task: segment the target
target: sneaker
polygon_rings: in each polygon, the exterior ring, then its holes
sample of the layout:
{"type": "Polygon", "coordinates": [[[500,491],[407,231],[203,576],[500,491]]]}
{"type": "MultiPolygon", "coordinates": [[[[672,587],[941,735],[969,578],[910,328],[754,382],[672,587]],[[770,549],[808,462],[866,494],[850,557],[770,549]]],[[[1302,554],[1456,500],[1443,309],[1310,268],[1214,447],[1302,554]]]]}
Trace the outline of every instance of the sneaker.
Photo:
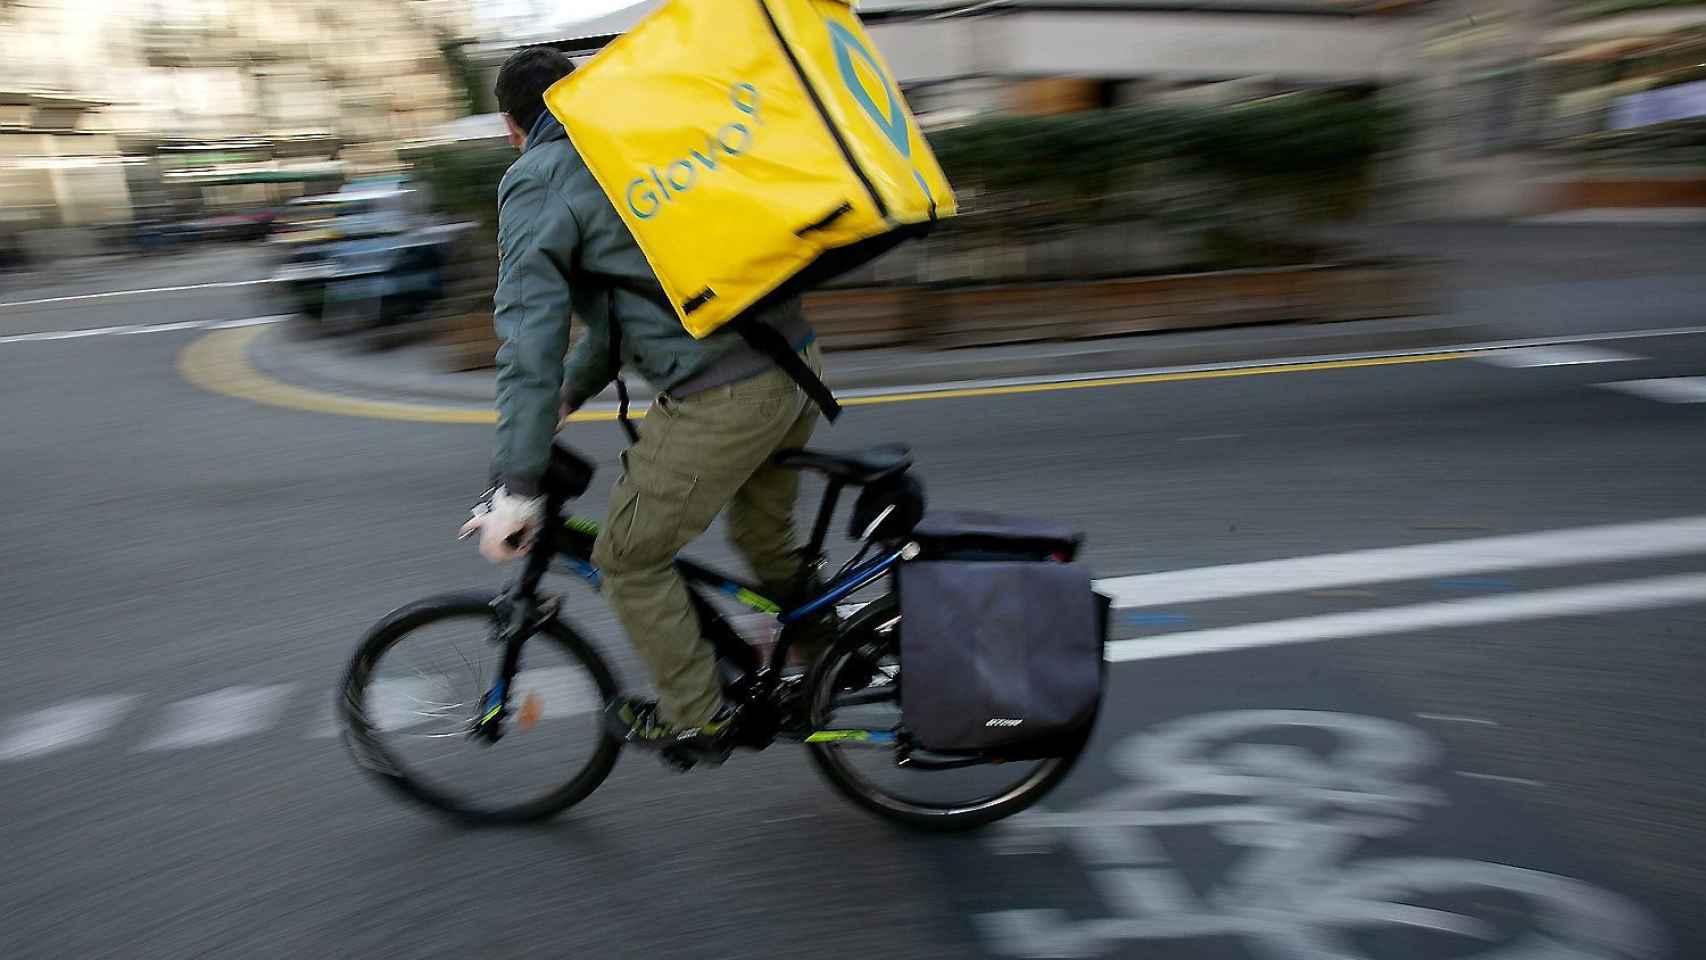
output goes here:
{"type": "Polygon", "coordinates": [[[629,743],[663,752],[667,760],[683,770],[699,760],[719,765],[731,755],[740,711],[737,706],[725,703],[708,721],[696,727],[680,728],[663,721],[656,701],[620,696],[605,709],[606,728],[614,735],[629,743]]]}

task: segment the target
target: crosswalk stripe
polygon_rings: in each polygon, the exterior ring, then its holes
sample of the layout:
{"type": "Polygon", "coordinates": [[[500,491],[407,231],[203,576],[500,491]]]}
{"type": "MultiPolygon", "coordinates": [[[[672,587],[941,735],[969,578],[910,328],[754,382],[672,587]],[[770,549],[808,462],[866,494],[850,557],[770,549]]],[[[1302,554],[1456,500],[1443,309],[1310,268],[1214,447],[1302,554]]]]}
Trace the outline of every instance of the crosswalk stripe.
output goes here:
{"type": "Polygon", "coordinates": [[[1647,399],[1668,403],[1706,403],[1706,377],[1674,377],[1605,383],[1599,386],[1647,399]]]}
{"type": "MultiPolygon", "coordinates": [[[[375,728],[386,731],[398,731],[429,723],[444,727],[467,719],[474,712],[473,694],[466,689],[458,695],[449,679],[417,677],[376,679],[368,689],[368,702],[375,728]]],[[[541,706],[540,719],[557,719],[594,712],[603,708],[598,689],[588,673],[575,667],[527,668],[516,674],[511,699],[512,708],[519,709],[530,693],[537,696],[541,706]]],[[[313,740],[338,736],[339,724],[330,705],[323,709],[307,736],[313,740]]]]}
{"type": "Polygon", "coordinates": [[[14,718],[0,738],[0,762],[29,758],[80,744],[98,738],[128,710],[137,697],[133,695],[119,695],[87,698],[71,701],[14,718]]]}
{"type": "Polygon", "coordinates": [[[264,731],[275,725],[281,717],[285,699],[295,687],[294,683],[258,687],[236,686],[177,702],[168,707],[166,719],[157,735],[143,744],[139,750],[168,750],[207,745],[237,739],[264,731]]]}
{"type": "MultiPolygon", "coordinates": [[[[367,703],[373,725],[380,730],[398,730],[437,719],[435,715],[443,711],[462,708],[463,704],[451,702],[451,683],[445,678],[423,677],[382,678],[371,682],[367,692],[367,703]]],[[[328,703],[321,710],[308,735],[312,740],[336,737],[341,729],[332,705],[328,703]]],[[[470,713],[473,709],[470,704],[466,709],[470,713]]]]}
{"type": "Polygon", "coordinates": [[[1565,566],[1593,562],[1619,561],[1706,552],[1706,515],[1648,522],[1570,529],[1197,568],[1100,580],[1097,587],[1114,598],[1115,607],[1131,608],[1313,590],[1363,584],[1439,577],[1451,574],[1565,566]]]}
{"type": "Polygon", "coordinates": [[[1561,588],[1511,595],[1431,603],[1266,622],[1116,641],[1107,644],[1107,659],[1115,663],[1215,653],[1263,647],[1376,636],[1491,623],[1589,615],[1694,604],[1706,601],[1706,575],[1691,574],[1579,587],[1561,588]]]}
{"type": "Polygon", "coordinates": [[[581,669],[572,667],[554,667],[525,670],[518,673],[515,680],[512,703],[518,705],[524,703],[530,694],[536,696],[541,706],[541,719],[557,719],[594,712],[602,708],[599,698],[599,692],[588,673],[581,669]]]}

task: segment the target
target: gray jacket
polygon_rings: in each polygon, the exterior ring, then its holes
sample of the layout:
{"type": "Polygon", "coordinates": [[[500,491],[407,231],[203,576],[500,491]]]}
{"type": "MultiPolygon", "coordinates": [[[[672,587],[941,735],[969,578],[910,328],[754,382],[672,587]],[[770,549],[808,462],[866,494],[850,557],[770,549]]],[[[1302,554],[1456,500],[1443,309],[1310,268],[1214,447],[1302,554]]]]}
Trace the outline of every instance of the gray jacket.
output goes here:
{"type": "MultiPolygon", "coordinates": [[[[612,316],[620,329],[621,365],[639,373],[654,389],[681,395],[741,380],[769,368],[773,361],[751,349],[737,332],[724,328],[700,340],[687,333],[676,316],[661,304],[597,278],[619,278],[655,284],[654,274],[624,223],[567,138],[561,124],[548,111],[534,124],[520,157],[509,168],[499,186],[499,265],[494,318],[501,345],[496,357],[498,418],[494,473],[513,494],[537,495],[563,404],[575,408],[602,392],[616,376],[610,352],[612,316]],[[586,335],[569,354],[571,313],[585,325],[586,335]]],[[[762,319],[782,332],[796,348],[803,348],[813,336],[796,297],[773,308],[762,319]]]]}

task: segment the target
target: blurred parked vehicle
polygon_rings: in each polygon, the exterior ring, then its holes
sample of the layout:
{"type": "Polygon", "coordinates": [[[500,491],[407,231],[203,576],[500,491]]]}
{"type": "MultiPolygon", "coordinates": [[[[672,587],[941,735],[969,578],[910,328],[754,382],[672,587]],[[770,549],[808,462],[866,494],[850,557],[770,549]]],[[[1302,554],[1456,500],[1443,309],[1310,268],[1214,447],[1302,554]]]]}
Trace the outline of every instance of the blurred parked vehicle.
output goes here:
{"type": "Polygon", "coordinates": [[[281,260],[273,278],[283,291],[292,309],[316,322],[323,332],[335,334],[367,330],[417,319],[444,291],[444,269],[452,242],[468,225],[443,223],[427,213],[421,192],[401,177],[349,184],[337,193],[300,198],[287,205],[270,240],[281,260]]]}
{"type": "Polygon", "coordinates": [[[187,217],[168,212],[139,211],[128,229],[130,243],[139,250],[156,250],[181,244],[231,242],[244,242],[265,239],[273,228],[277,212],[269,208],[222,212],[205,216],[187,217]]]}

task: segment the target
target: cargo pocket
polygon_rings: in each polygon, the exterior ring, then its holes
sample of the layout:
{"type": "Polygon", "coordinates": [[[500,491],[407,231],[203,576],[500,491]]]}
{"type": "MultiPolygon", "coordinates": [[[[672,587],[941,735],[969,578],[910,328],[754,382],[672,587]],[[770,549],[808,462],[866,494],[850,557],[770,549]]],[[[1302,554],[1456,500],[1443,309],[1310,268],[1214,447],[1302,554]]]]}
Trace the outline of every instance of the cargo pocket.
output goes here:
{"type": "Polygon", "coordinates": [[[696,510],[698,483],[694,475],[677,472],[633,455],[626,460],[627,471],[613,503],[607,526],[609,533],[608,558],[624,569],[642,568],[669,562],[686,542],[696,536],[701,528],[692,527],[696,510]]]}

